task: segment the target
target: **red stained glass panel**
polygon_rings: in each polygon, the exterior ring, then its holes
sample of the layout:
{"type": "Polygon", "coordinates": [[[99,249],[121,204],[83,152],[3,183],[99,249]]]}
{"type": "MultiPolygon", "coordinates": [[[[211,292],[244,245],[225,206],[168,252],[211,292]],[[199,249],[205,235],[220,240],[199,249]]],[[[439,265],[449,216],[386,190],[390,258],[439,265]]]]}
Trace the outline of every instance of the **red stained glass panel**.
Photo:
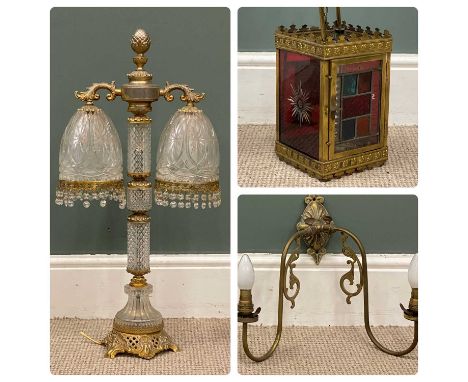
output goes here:
{"type": "Polygon", "coordinates": [[[353,73],[370,71],[375,70],[380,70],[381,66],[381,61],[379,60],[375,60],[377,61],[370,61],[354,63],[350,64],[340,65],[339,69],[339,73],[342,74],[353,73]]]}
{"type": "Polygon", "coordinates": [[[367,72],[359,74],[358,81],[358,93],[366,93],[371,91],[372,72],[367,72]]]}
{"type": "Polygon", "coordinates": [[[366,136],[369,134],[369,118],[370,117],[367,116],[363,117],[357,118],[357,121],[356,126],[357,124],[356,133],[357,137],[361,137],[366,136]]]}
{"type": "Polygon", "coordinates": [[[320,105],[320,61],[312,57],[279,49],[279,81],[278,106],[279,138],[280,142],[313,158],[318,159],[319,155],[319,127],[320,105]]]}
{"type": "Polygon", "coordinates": [[[370,113],[371,103],[371,94],[364,94],[366,95],[361,95],[349,97],[342,100],[343,109],[342,110],[342,118],[344,119],[358,116],[368,114],[370,113]]]}

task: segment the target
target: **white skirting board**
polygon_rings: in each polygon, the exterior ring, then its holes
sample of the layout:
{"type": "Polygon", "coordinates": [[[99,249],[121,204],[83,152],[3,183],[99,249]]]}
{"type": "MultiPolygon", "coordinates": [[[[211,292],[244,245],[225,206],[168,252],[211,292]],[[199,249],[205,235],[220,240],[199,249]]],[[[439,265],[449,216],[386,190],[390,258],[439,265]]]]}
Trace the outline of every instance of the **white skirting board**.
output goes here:
{"type": "MultiPolygon", "coordinates": [[[[225,318],[230,316],[230,254],[196,255],[152,255],[150,260],[151,272],[145,276],[149,283],[153,285],[153,293],[151,300],[154,307],[162,313],[163,317],[196,317],[225,318]]],[[[124,285],[130,281],[132,275],[126,272],[127,255],[64,255],[62,256],[51,256],[51,317],[106,318],[113,318],[116,312],[124,307],[128,297],[124,292],[124,285]]]]}
{"type": "MultiPolygon", "coordinates": [[[[196,254],[192,255],[151,255],[152,272],[146,277],[154,287],[152,299],[153,305],[166,317],[226,318],[230,316],[230,256],[226,254],[213,254],[205,255],[196,254]]],[[[112,318],[127,302],[122,288],[131,279],[126,270],[126,255],[65,255],[51,257],[51,317],[106,318],[112,318]]],[[[291,310],[289,302],[285,300],[284,313],[284,325],[363,325],[363,303],[362,294],[352,299],[351,305],[346,304],[344,295],[339,286],[339,278],[350,269],[343,255],[325,255],[318,267],[308,255],[301,255],[294,272],[300,279],[301,289],[296,300],[296,307],[291,310]]],[[[406,305],[411,294],[407,279],[407,269],[412,255],[372,255],[368,255],[371,319],[372,325],[405,325],[410,323],[403,319],[399,303],[406,305]]],[[[276,324],[280,254],[250,254],[256,273],[256,281],[253,291],[254,305],[263,307],[259,323],[266,325],[276,324]]]]}
{"type": "MultiPolygon", "coordinates": [[[[276,124],[276,52],[239,52],[238,57],[238,124],[276,124]]],[[[392,54],[391,59],[389,125],[418,125],[418,54],[392,54]]]]}

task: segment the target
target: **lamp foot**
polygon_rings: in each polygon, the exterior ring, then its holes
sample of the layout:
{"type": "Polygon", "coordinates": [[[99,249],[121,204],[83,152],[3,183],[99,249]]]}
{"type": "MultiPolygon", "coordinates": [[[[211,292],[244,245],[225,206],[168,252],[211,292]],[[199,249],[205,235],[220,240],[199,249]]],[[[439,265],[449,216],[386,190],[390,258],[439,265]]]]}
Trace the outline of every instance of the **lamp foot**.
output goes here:
{"type": "Polygon", "coordinates": [[[175,352],[179,350],[178,346],[174,343],[171,337],[163,330],[154,333],[142,334],[133,334],[121,332],[114,329],[100,342],[108,348],[107,349],[106,355],[113,360],[118,353],[126,353],[136,355],[145,359],[150,359],[160,352],[167,350],[171,350],[175,352]]]}

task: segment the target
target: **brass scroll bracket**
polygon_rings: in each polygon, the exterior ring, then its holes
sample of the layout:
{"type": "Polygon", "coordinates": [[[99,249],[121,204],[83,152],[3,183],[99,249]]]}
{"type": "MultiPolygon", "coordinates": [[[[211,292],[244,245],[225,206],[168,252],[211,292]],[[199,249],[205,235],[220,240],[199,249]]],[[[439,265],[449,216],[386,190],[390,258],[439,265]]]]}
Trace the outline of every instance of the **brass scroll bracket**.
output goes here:
{"type": "Polygon", "coordinates": [[[166,86],[160,90],[160,96],[164,96],[167,102],[173,102],[174,96],[170,93],[175,90],[179,90],[184,93],[180,96],[181,101],[185,102],[189,105],[200,102],[204,97],[206,93],[197,93],[191,88],[187,85],[183,84],[171,84],[168,82],[166,82],[166,86]]]}
{"type": "Polygon", "coordinates": [[[110,83],[101,82],[99,83],[94,83],[88,87],[86,91],[75,91],[75,97],[89,105],[92,105],[94,100],[99,100],[100,96],[97,91],[101,89],[105,89],[109,91],[109,94],[106,95],[106,99],[109,101],[113,101],[116,97],[121,95],[121,90],[116,88],[114,80],[110,83]]]}
{"type": "Polygon", "coordinates": [[[351,298],[357,296],[361,291],[363,287],[362,265],[354,250],[349,246],[345,245],[348,238],[348,235],[342,232],[341,237],[342,248],[342,252],[347,258],[348,256],[347,264],[350,265],[350,270],[343,275],[340,279],[340,287],[343,293],[347,295],[346,300],[347,304],[351,304],[351,298]],[[346,288],[345,280],[346,282],[347,280],[349,285],[354,285],[354,267],[357,263],[359,271],[360,279],[359,283],[355,284],[356,289],[353,293],[346,288]]]}
{"type": "Polygon", "coordinates": [[[289,257],[285,263],[284,272],[285,279],[287,274],[289,270],[289,282],[287,287],[286,284],[286,280],[284,280],[283,290],[283,294],[286,300],[288,300],[291,304],[291,309],[295,308],[295,300],[300,290],[300,281],[298,277],[294,273],[294,269],[296,266],[295,261],[299,259],[299,255],[300,249],[301,244],[300,237],[295,238],[295,248],[291,252],[289,257]],[[289,292],[293,292],[290,295],[289,292]]]}

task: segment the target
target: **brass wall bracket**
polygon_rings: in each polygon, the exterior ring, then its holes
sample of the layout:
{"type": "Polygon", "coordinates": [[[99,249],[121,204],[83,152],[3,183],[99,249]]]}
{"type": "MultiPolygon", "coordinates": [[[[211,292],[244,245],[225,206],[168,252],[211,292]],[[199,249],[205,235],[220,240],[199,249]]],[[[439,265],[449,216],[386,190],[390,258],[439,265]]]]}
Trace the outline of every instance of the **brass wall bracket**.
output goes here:
{"type": "Polygon", "coordinates": [[[240,305],[248,309],[244,313],[239,310],[238,317],[238,322],[242,323],[242,340],[244,353],[252,360],[256,362],[261,362],[271,357],[278,346],[281,338],[283,318],[283,298],[291,302],[291,308],[295,307],[295,301],[300,289],[300,283],[298,277],[293,274],[294,263],[299,257],[301,237],[308,246],[307,252],[314,257],[317,264],[325,253],[326,245],[334,232],[341,234],[342,254],[348,258],[347,262],[351,269],[340,278],[340,287],[346,295],[346,303],[351,304],[351,298],[363,292],[364,318],[364,323],[367,335],[373,344],[380,350],[388,354],[396,356],[402,356],[409,353],[418,345],[418,321],[417,317],[418,303],[418,289],[413,289],[408,309],[402,307],[405,318],[414,322],[413,340],[409,346],[402,350],[391,350],[382,345],[375,337],[370,326],[369,311],[369,290],[367,275],[367,256],[363,244],[356,235],[347,229],[335,226],[324,205],[324,197],[311,195],[305,198],[306,207],[301,216],[300,220],[296,226],[297,230],[288,241],[283,249],[280,266],[278,310],[276,336],[269,350],[262,355],[258,356],[253,355],[249,348],[248,339],[248,324],[258,321],[259,308],[252,314],[254,308],[250,291],[242,291],[240,305]],[[354,285],[355,264],[359,271],[359,283],[355,284],[355,291],[349,291],[346,286],[346,280],[349,285],[354,285]],[[360,252],[362,263],[351,246],[347,245],[348,238],[352,240],[360,252]],[[288,258],[289,250],[293,242],[297,244],[288,258]],[[286,285],[286,276],[289,270],[289,289],[286,285]],[[296,288],[292,295],[287,294],[292,288],[296,288]]]}

